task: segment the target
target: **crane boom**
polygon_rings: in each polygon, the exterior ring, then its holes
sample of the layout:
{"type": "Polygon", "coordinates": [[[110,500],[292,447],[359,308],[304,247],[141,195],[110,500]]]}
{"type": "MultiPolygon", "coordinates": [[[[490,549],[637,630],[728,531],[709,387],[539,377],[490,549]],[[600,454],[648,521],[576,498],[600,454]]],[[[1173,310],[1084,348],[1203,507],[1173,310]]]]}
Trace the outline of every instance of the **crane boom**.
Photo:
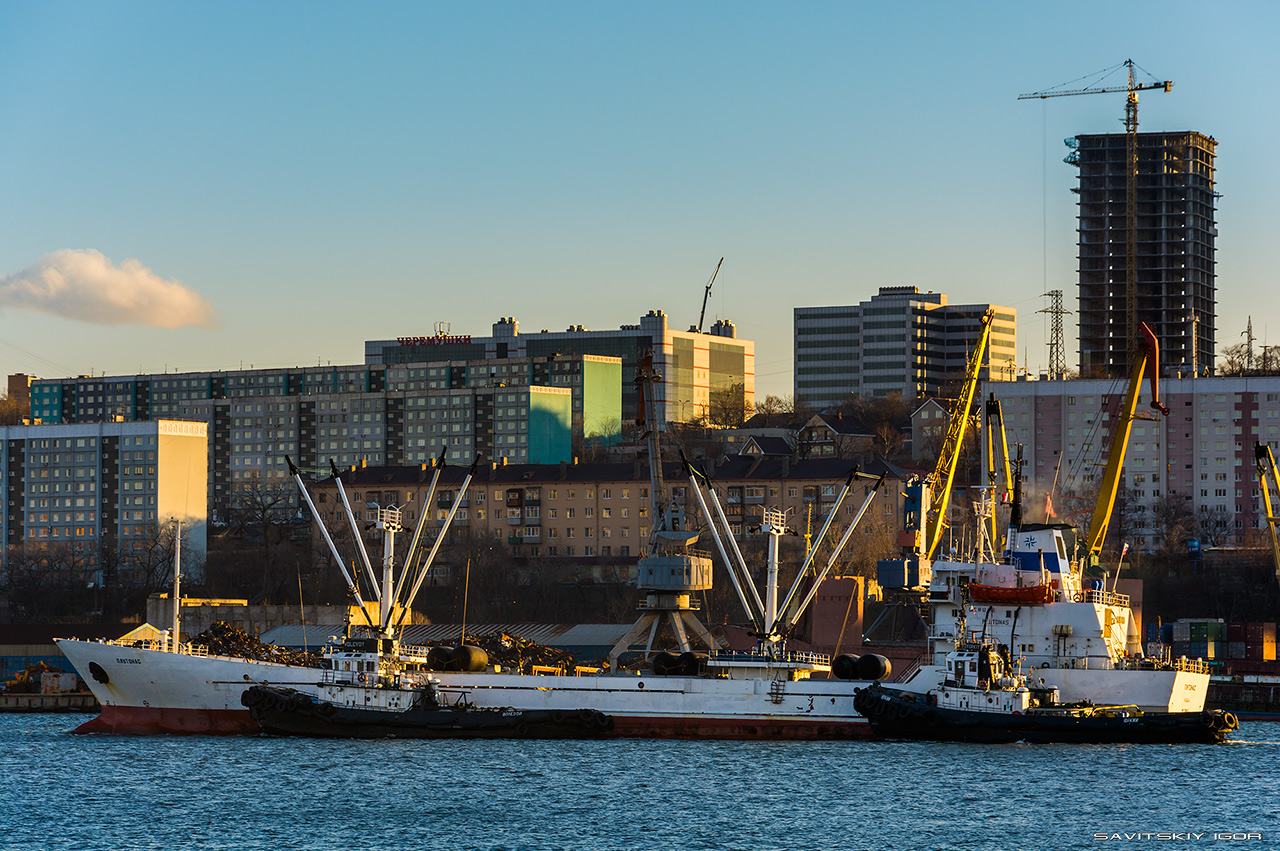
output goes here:
{"type": "Polygon", "coordinates": [[[978,340],[968,362],[962,388],[951,415],[947,433],[934,470],[928,480],[929,503],[935,513],[928,519],[924,541],[924,558],[931,558],[941,538],[952,485],[957,467],[975,393],[994,318],[994,310],[989,309],[983,314],[981,329],[978,340]]]}
{"type": "Polygon", "coordinates": [[[1157,339],[1147,324],[1140,323],[1141,338],[1138,345],[1140,353],[1132,370],[1128,390],[1112,431],[1112,444],[1095,506],[1087,542],[1087,552],[1090,564],[1096,564],[1106,536],[1118,489],[1132,423],[1137,417],[1136,412],[1139,392],[1145,368],[1150,360],[1151,407],[1167,416],[1170,412],[1159,400],[1159,351],[1157,339]]]}
{"type": "Polygon", "coordinates": [[[1277,534],[1276,524],[1279,519],[1274,515],[1270,491],[1274,488],[1280,491],[1280,474],[1277,470],[1275,459],[1270,447],[1258,441],[1255,445],[1255,460],[1260,482],[1266,521],[1272,546],[1274,563],[1278,580],[1280,580],[1280,538],[1277,534]]]}
{"type": "Polygon", "coordinates": [[[1018,96],[1017,100],[1030,99],[1046,99],[1052,97],[1151,90],[1162,89],[1165,93],[1170,92],[1173,86],[1173,81],[1160,81],[1152,83],[1105,87],[1094,87],[1072,90],[1047,91],[1022,94],[1018,96]]]}
{"type": "Polygon", "coordinates": [[[704,298],[696,331],[701,334],[705,318],[705,313],[709,295],[720,268],[725,257],[722,257],[719,262],[710,280],[706,285],[704,292],[704,298]]]}

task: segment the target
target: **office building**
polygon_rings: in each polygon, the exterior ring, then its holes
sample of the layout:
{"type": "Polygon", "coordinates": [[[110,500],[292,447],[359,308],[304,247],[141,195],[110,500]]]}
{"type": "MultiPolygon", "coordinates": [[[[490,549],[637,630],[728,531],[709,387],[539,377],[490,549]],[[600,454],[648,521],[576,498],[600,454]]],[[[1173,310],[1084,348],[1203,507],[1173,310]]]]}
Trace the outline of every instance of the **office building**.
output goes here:
{"type": "Polygon", "coordinates": [[[858,305],[794,308],[794,390],[796,403],[819,410],[834,409],[854,396],[882,396],[898,392],[906,399],[939,395],[948,384],[962,378],[967,361],[980,333],[982,316],[988,308],[996,311],[990,341],[983,363],[983,376],[1013,377],[1016,360],[1016,309],[997,305],[951,305],[945,293],[922,292],[915,286],[880,287],[878,294],[858,305]]]}

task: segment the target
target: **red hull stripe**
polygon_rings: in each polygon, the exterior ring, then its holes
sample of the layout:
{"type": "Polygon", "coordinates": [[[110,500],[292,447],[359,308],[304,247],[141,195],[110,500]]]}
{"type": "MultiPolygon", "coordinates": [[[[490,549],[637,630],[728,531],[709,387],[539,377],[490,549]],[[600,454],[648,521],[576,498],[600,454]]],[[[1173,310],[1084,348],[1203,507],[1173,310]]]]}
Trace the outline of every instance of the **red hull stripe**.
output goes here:
{"type": "MultiPolygon", "coordinates": [[[[750,740],[840,740],[873,738],[871,726],[863,720],[786,720],[715,718],[661,718],[616,716],[612,736],[619,738],[750,740]]],[[[239,735],[261,733],[247,710],[175,709],[104,706],[100,716],[77,727],[75,733],[99,733],[125,735],[170,734],[239,735]]]]}

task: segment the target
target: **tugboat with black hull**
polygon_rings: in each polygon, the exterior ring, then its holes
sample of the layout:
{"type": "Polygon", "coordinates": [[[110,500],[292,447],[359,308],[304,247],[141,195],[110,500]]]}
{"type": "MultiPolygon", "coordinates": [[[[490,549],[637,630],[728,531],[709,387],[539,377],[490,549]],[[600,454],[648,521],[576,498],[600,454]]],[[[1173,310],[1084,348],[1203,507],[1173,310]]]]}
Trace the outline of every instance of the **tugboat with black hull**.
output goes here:
{"type": "Polygon", "coordinates": [[[326,660],[339,663],[323,671],[318,694],[258,683],[245,690],[240,700],[264,734],[332,738],[486,739],[505,738],[596,738],[608,735],[614,728],[613,717],[593,709],[561,710],[518,709],[510,707],[476,707],[461,694],[447,695],[431,674],[404,674],[387,670],[378,651],[377,639],[349,640],[328,650],[326,660]]]}
{"type": "Polygon", "coordinates": [[[1059,703],[1059,690],[1039,679],[1032,683],[1010,671],[1005,654],[989,645],[967,647],[947,655],[947,677],[942,686],[919,695],[877,683],[856,693],[854,707],[868,719],[877,736],[885,738],[988,743],[1220,743],[1239,726],[1235,716],[1222,710],[1194,712],[1147,712],[1134,705],[1096,705],[1088,701],[1059,703]]]}

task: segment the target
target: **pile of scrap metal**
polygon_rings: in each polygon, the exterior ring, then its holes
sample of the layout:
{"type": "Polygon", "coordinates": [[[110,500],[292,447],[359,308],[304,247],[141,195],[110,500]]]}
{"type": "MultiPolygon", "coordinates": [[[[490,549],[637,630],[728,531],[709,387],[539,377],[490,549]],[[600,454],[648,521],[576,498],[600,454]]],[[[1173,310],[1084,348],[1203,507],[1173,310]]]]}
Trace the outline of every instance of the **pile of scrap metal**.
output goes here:
{"type": "Polygon", "coordinates": [[[210,654],[309,667],[320,667],[320,655],[313,652],[305,652],[263,643],[257,638],[225,622],[219,621],[211,625],[208,629],[192,639],[191,644],[206,646],[210,654]]]}
{"type": "Polygon", "coordinates": [[[574,666],[574,657],[570,652],[545,646],[521,637],[502,633],[496,633],[482,637],[467,633],[464,643],[478,647],[486,652],[490,664],[500,665],[503,669],[531,673],[535,667],[542,669],[554,668],[566,672],[574,666]]]}

